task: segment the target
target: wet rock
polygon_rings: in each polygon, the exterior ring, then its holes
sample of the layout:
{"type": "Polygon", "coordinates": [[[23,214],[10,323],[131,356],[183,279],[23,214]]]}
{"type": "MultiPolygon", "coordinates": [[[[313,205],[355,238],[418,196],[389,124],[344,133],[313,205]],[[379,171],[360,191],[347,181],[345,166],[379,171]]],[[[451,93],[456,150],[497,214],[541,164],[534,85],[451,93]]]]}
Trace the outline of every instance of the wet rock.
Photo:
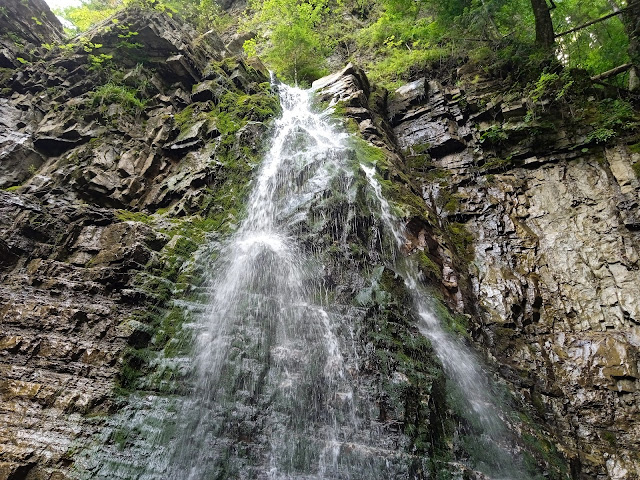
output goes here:
{"type": "Polygon", "coordinates": [[[345,106],[362,107],[366,107],[368,104],[367,99],[370,89],[367,78],[362,71],[350,63],[341,71],[315,81],[312,86],[316,93],[319,101],[323,101],[342,102],[345,106]]]}
{"type": "MultiPolygon", "coordinates": [[[[100,44],[91,54],[111,54],[123,74],[121,82],[97,95],[105,83],[99,72],[88,68],[88,53],[81,46],[60,56],[56,49],[42,53],[42,61],[20,65],[3,86],[13,91],[0,100],[0,188],[20,187],[0,192],[0,398],[2,409],[0,424],[1,478],[65,479],[69,474],[71,453],[102,429],[107,412],[117,410],[114,389],[121,380],[126,349],[146,348],[153,333],[147,312],[158,311],[169,296],[156,282],[173,283],[160,275],[178,275],[178,266],[187,258],[166,257],[169,238],[160,231],[175,228],[167,219],[160,227],[150,220],[149,212],[164,206],[183,215],[200,213],[209,200],[212,185],[225,184],[224,174],[213,173],[216,138],[222,135],[213,116],[208,122],[194,122],[182,131],[174,128],[173,116],[194,103],[190,91],[227,51],[214,31],[198,38],[189,27],[155,10],[132,10],[120,12],[114,23],[111,19],[86,34],[88,42],[100,44]],[[149,271],[166,268],[165,261],[177,270],[155,276],[149,271]]],[[[225,146],[242,154],[260,148],[264,124],[232,133],[225,146]],[[236,141],[255,142],[244,149],[236,141]]],[[[229,74],[217,67],[211,80],[235,94],[240,94],[229,74]]],[[[237,83],[249,86],[269,80],[258,71],[250,70],[236,76],[237,83]]]]}
{"type": "Polygon", "coordinates": [[[44,158],[35,150],[28,129],[19,129],[20,119],[20,111],[10,105],[8,101],[0,98],[0,188],[4,188],[19,185],[32,176],[44,162],[44,158]]]}
{"type": "MultiPolygon", "coordinates": [[[[557,122],[546,133],[544,123],[537,123],[535,136],[526,130],[531,126],[520,121],[526,110],[523,101],[505,101],[495,81],[475,78],[477,83],[449,88],[434,80],[421,79],[396,91],[386,108],[396,141],[394,148],[403,151],[410,175],[421,180],[425,202],[443,217],[451,214],[472,235],[473,264],[461,265],[442,237],[431,238],[442,265],[438,281],[444,290],[451,290],[450,305],[459,311],[472,310],[474,337],[498,363],[501,372],[520,397],[527,399],[583,478],[631,478],[640,474],[640,465],[632,458],[640,440],[638,429],[630,429],[639,387],[637,367],[640,306],[632,293],[640,283],[637,266],[640,256],[637,239],[639,182],[632,168],[639,157],[622,146],[609,147],[603,152],[578,147],[585,145],[585,133],[557,122]]],[[[318,82],[319,97],[327,101],[344,100],[348,114],[368,136],[372,115],[368,102],[362,102],[363,91],[347,70],[318,82]]],[[[426,242],[412,242],[416,250],[426,242]]]]}
{"type": "Polygon", "coordinates": [[[388,108],[389,118],[390,122],[395,125],[401,122],[402,118],[397,118],[409,111],[411,106],[416,105],[425,105],[429,87],[426,78],[422,78],[398,88],[395,92],[393,99],[389,104],[388,108]]]}
{"type": "Polygon", "coordinates": [[[173,151],[181,151],[190,149],[202,145],[203,141],[202,134],[205,129],[207,124],[207,120],[201,120],[183,130],[178,136],[175,141],[165,146],[166,149],[173,151]]]}
{"type": "Polygon", "coordinates": [[[63,28],[56,16],[52,13],[47,3],[42,0],[30,0],[26,1],[16,0],[5,0],[2,4],[3,10],[0,16],[0,30],[3,34],[0,39],[0,68],[14,68],[22,65],[16,58],[29,56],[29,49],[37,47],[44,43],[50,43],[61,42],[64,37],[63,28]]]}

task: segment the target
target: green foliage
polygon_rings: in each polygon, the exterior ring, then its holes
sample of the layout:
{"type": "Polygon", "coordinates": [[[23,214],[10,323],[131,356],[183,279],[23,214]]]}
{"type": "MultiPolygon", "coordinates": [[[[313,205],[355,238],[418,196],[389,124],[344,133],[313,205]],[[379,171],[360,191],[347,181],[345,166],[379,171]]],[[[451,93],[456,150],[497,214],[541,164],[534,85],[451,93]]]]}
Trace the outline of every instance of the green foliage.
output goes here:
{"type": "Polygon", "coordinates": [[[114,83],[109,83],[99,87],[91,93],[91,104],[95,107],[105,107],[111,104],[118,104],[124,108],[125,112],[138,114],[144,110],[146,102],[138,98],[137,91],[129,87],[122,85],[118,85],[114,83]]]}
{"type": "Polygon", "coordinates": [[[142,212],[136,212],[125,210],[116,210],[116,218],[121,221],[131,221],[149,224],[153,223],[154,220],[152,216],[142,212]]]}
{"type": "Polygon", "coordinates": [[[602,128],[597,128],[588,134],[587,139],[588,142],[602,143],[606,143],[610,140],[616,137],[616,132],[609,128],[600,127],[602,128]]]}
{"type": "Polygon", "coordinates": [[[56,10],[55,12],[73,24],[76,32],[86,31],[92,26],[107,19],[107,18],[116,13],[117,9],[121,6],[120,0],[84,0],[80,6],[75,6],[67,7],[61,10],[56,10]]]}
{"type": "Polygon", "coordinates": [[[588,136],[586,140],[598,143],[606,143],[623,133],[634,130],[638,125],[638,118],[631,104],[623,99],[617,99],[605,98],[597,104],[597,108],[593,117],[590,123],[594,128],[588,136]]]}
{"type": "Polygon", "coordinates": [[[449,50],[439,47],[424,49],[415,49],[411,50],[404,48],[396,48],[390,49],[386,52],[386,56],[378,61],[374,61],[368,64],[369,76],[371,80],[391,89],[397,88],[411,79],[418,73],[424,71],[428,71],[433,66],[438,64],[450,54],[449,50]]]}
{"type": "Polygon", "coordinates": [[[113,59],[113,55],[109,54],[102,54],[97,55],[89,54],[88,56],[89,70],[100,70],[106,68],[110,64],[112,59],[113,59]]]}
{"type": "Polygon", "coordinates": [[[535,84],[533,89],[531,90],[530,95],[533,101],[539,101],[543,96],[547,96],[552,87],[555,87],[559,79],[559,75],[555,73],[547,73],[543,72],[538,79],[535,84]]]}
{"type": "Polygon", "coordinates": [[[257,28],[262,36],[246,44],[247,54],[260,54],[273,69],[287,81],[309,83],[326,72],[323,59],[328,52],[321,30],[317,28],[328,13],[327,0],[253,0],[250,5],[256,12],[255,16],[245,24],[245,29],[257,28]]]}
{"type": "Polygon", "coordinates": [[[213,29],[220,33],[224,31],[232,25],[237,22],[237,19],[221,8],[220,4],[215,0],[187,0],[175,1],[166,2],[179,13],[182,18],[189,19],[198,30],[202,32],[213,29]]]}
{"type": "MultiPolygon", "coordinates": [[[[513,163],[511,158],[490,158],[482,165],[481,170],[482,172],[497,171],[502,171],[506,170],[511,167],[513,163]]],[[[490,179],[487,177],[488,181],[490,179]]]]}
{"type": "Polygon", "coordinates": [[[261,92],[249,95],[236,91],[226,91],[220,98],[217,103],[207,102],[191,105],[174,115],[174,122],[183,132],[199,121],[206,121],[208,127],[215,127],[223,134],[233,134],[249,121],[255,121],[264,122],[276,116],[280,111],[280,106],[277,96],[270,92],[270,84],[260,84],[261,92]]]}
{"type": "Polygon", "coordinates": [[[418,251],[416,254],[418,264],[422,272],[429,277],[436,280],[442,280],[442,273],[441,269],[431,258],[426,252],[422,251],[418,251]]]}
{"type": "Polygon", "coordinates": [[[494,145],[502,143],[507,140],[509,136],[507,132],[503,129],[502,125],[496,124],[492,124],[489,128],[485,130],[481,133],[480,142],[490,145],[494,145]]]}
{"type": "MultiPolygon", "coordinates": [[[[627,53],[628,41],[620,16],[616,16],[566,36],[560,37],[557,43],[559,56],[568,67],[576,67],[586,69],[591,74],[600,73],[630,61],[627,53]]],[[[557,8],[554,12],[554,17],[556,32],[561,32],[584,24],[612,12],[610,1],[606,0],[592,0],[588,2],[577,0],[564,0],[557,3],[557,8]]]]}

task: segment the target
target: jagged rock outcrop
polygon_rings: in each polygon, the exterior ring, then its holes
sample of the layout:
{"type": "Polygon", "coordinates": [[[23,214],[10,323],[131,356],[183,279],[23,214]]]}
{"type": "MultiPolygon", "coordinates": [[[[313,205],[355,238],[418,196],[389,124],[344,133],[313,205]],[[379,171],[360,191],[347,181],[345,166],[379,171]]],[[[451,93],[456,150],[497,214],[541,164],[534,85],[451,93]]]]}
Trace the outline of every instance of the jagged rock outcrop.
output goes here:
{"type": "Polygon", "coordinates": [[[536,407],[538,416],[552,427],[566,455],[572,460],[574,478],[636,478],[640,473],[637,451],[640,439],[635,424],[640,377],[638,373],[638,317],[640,306],[635,294],[640,284],[638,269],[639,238],[635,227],[640,183],[632,168],[640,158],[622,142],[615,146],[601,146],[588,136],[591,127],[550,115],[528,125],[524,100],[506,101],[496,92],[497,84],[476,79],[475,85],[465,81],[463,88],[449,88],[435,81],[420,81],[398,92],[400,98],[389,107],[398,144],[411,158],[425,152],[438,170],[447,175],[445,191],[453,194],[455,201],[443,199],[441,182],[422,181],[425,200],[442,215],[462,222],[473,237],[474,256],[467,275],[480,307],[473,315],[477,338],[498,363],[501,373],[536,407]],[[488,131],[503,132],[496,143],[488,131]]]}
{"type": "Polygon", "coordinates": [[[29,51],[45,43],[59,42],[64,38],[62,25],[43,0],[32,0],[28,1],[14,0],[5,0],[0,7],[0,69],[17,67],[27,60],[21,57],[29,57],[29,51]]]}

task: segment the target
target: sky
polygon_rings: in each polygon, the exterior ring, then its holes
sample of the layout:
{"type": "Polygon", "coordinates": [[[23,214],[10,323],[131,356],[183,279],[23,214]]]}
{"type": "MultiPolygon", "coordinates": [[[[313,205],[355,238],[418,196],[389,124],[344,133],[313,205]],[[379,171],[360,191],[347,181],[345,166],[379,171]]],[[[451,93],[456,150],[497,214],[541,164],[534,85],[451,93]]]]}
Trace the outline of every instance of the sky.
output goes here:
{"type": "Polygon", "coordinates": [[[80,4],[80,0],[45,0],[48,5],[49,5],[51,9],[70,6],[74,5],[78,5],[80,4]]]}

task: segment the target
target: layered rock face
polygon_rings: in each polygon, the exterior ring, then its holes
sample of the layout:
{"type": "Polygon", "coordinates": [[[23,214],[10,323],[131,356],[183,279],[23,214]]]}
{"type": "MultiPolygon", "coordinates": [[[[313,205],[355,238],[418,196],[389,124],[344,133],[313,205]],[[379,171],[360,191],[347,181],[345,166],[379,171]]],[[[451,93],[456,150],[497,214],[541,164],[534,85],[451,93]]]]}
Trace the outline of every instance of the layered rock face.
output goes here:
{"type": "Polygon", "coordinates": [[[575,123],[551,110],[532,123],[527,117],[526,99],[504,100],[499,84],[474,72],[459,72],[457,87],[426,77],[398,89],[386,103],[383,95],[369,96],[370,88],[356,69],[346,68],[329,89],[331,95],[344,101],[346,115],[356,120],[361,134],[373,142],[394,150],[403,157],[402,169],[438,220],[424,230],[416,227],[416,216],[407,216],[407,226],[417,237],[407,248],[429,253],[439,269],[440,289],[451,307],[471,316],[472,335],[510,386],[533,409],[532,414],[554,434],[557,446],[571,464],[571,478],[639,478],[638,431],[639,344],[638,199],[640,183],[633,167],[640,161],[635,144],[600,145],[589,135],[592,127],[575,123]],[[468,233],[472,251],[456,248],[456,233],[462,228],[468,233]]]}
{"type": "Polygon", "coordinates": [[[444,87],[435,80],[411,85],[390,108],[398,145],[410,154],[418,149],[431,155],[433,164],[448,174],[445,189],[458,201],[447,211],[439,182],[422,182],[425,200],[443,216],[462,221],[473,236],[474,257],[468,272],[471,288],[480,305],[474,317],[477,338],[498,363],[501,372],[536,408],[539,417],[553,427],[567,457],[573,461],[574,478],[637,478],[640,472],[637,454],[640,438],[637,427],[639,374],[638,359],[640,306],[636,293],[639,285],[637,228],[639,181],[632,168],[640,158],[623,144],[604,148],[589,139],[588,128],[575,126],[552,111],[545,116],[552,124],[544,129],[525,123],[522,101],[509,103],[496,96],[490,81],[477,83],[466,91],[444,87]],[[500,145],[487,145],[488,131],[498,125],[506,132],[500,145]],[[472,113],[482,99],[491,99],[482,110],[472,113]]]}
{"type": "MultiPolygon", "coordinates": [[[[156,11],[128,11],[63,46],[38,46],[61,38],[49,9],[40,2],[9,2],[7,8],[17,7],[11,27],[31,34],[38,62],[4,62],[0,102],[0,299],[0,479],[66,478],[76,449],[100,429],[105,418],[119,406],[113,391],[131,389],[142,361],[134,353],[148,345],[163,304],[176,286],[179,271],[186,289],[185,272],[179,268],[195,248],[193,239],[212,229],[223,229],[241,193],[230,191],[225,182],[234,175],[244,177],[233,184],[238,188],[247,182],[264,128],[262,121],[273,116],[278,101],[269,89],[265,75],[232,58],[223,62],[225,47],[213,32],[198,38],[189,28],[156,11]],[[42,22],[22,28],[23,7],[42,11],[42,22]]],[[[21,55],[18,45],[4,60],[21,55]]]]}
{"type": "Polygon", "coordinates": [[[25,2],[18,0],[5,0],[0,7],[0,56],[0,68],[11,68],[19,66],[25,59],[20,55],[29,56],[24,53],[45,43],[52,43],[62,41],[63,37],[63,29],[57,17],[53,14],[44,0],[32,0],[25,2]]]}

